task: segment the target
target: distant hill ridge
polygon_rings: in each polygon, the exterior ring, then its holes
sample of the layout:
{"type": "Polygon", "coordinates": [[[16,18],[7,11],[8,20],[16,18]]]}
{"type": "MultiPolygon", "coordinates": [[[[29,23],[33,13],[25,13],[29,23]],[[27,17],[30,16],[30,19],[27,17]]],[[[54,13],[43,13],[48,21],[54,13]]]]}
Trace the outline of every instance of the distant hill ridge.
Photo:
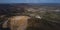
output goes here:
{"type": "Polygon", "coordinates": [[[60,6],[60,3],[12,3],[10,4],[0,4],[0,6],[4,6],[13,5],[39,5],[37,6],[41,5],[50,6],[60,6]]]}

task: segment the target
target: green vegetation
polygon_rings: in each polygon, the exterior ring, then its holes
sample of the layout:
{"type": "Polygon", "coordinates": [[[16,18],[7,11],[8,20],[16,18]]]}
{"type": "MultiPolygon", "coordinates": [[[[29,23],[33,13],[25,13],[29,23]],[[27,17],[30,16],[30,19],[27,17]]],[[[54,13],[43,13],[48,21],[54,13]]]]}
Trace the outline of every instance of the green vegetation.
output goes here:
{"type": "MultiPolygon", "coordinates": [[[[54,21],[60,22],[58,21],[60,21],[60,14],[52,13],[54,12],[50,12],[44,11],[46,12],[42,12],[39,10],[37,11],[33,10],[36,12],[25,10],[24,8],[25,12],[21,11],[23,12],[21,13],[19,8],[14,9],[16,8],[13,9],[13,7],[7,14],[3,15],[0,16],[0,22],[4,22],[2,21],[7,20],[8,17],[14,16],[23,15],[30,16],[32,18],[28,20],[28,25],[27,30],[40,30],[38,29],[42,30],[42,28],[45,29],[45,28],[49,30],[49,29],[52,30],[50,28],[54,27],[52,25],[58,26],[54,24],[54,21]],[[37,15],[41,17],[41,19],[35,17],[36,15],[37,17],[37,15]],[[51,22],[52,22],[52,23],[51,24],[51,22]]],[[[48,8],[47,8],[48,10],[50,9],[48,8]]],[[[44,8],[43,7],[43,9],[44,9],[44,8]]],[[[56,23],[57,22],[55,22],[55,23],[56,23]]]]}

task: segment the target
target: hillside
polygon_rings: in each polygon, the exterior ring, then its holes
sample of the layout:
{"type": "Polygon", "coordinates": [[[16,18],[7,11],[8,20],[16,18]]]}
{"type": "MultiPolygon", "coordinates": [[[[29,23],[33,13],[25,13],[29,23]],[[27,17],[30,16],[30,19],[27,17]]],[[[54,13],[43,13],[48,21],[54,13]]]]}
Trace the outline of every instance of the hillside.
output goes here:
{"type": "Polygon", "coordinates": [[[1,27],[0,25],[1,28],[3,23],[4,23],[4,21],[8,20],[6,19],[9,18],[13,16],[18,16],[22,15],[31,17],[32,18],[28,20],[28,25],[27,30],[38,30],[36,29],[41,30],[60,30],[60,8],[59,4],[53,4],[52,2],[52,6],[50,2],[50,4],[46,3],[45,5],[45,3],[41,4],[35,4],[31,3],[33,4],[27,4],[29,3],[25,4],[24,3],[20,4],[19,3],[17,4],[0,4],[0,23],[1,27]],[[1,23],[1,22],[2,22],[2,23],[1,23]]]}

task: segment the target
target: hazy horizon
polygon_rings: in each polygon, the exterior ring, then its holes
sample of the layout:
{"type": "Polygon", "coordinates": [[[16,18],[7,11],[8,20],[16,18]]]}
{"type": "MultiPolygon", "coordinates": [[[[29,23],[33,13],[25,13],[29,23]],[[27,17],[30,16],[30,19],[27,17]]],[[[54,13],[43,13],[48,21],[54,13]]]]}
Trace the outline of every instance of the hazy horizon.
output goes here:
{"type": "Polygon", "coordinates": [[[60,3],[60,0],[0,0],[0,3],[60,3]]]}

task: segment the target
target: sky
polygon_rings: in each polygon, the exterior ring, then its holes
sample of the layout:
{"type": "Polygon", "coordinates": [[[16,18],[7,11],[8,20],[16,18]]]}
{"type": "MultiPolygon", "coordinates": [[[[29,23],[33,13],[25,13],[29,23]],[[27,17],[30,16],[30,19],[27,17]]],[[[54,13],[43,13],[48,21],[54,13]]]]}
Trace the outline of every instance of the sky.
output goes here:
{"type": "Polygon", "coordinates": [[[60,3],[60,0],[0,0],[0,3],[60,3]]]}

